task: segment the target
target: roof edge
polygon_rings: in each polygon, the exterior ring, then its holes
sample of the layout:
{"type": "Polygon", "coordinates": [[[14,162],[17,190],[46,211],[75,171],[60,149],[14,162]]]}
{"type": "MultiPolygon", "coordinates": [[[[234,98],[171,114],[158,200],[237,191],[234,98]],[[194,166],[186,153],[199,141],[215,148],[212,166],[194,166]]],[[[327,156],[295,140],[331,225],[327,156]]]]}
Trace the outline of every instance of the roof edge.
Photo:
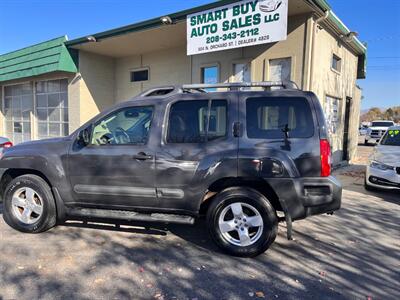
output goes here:
{"type": "Polygon", "coordinates": [[[39,46],[46,43],[51,42],[58,40],[63,40],[63,42],[66,42],[68,39],[67,35],[62,35],[64,36],[61,36],[44,41],[33,44],[25,47],[8,52],[1,54],[0,55],[0,59],[8,55],[21,51],[34,47],[39,46]]]}

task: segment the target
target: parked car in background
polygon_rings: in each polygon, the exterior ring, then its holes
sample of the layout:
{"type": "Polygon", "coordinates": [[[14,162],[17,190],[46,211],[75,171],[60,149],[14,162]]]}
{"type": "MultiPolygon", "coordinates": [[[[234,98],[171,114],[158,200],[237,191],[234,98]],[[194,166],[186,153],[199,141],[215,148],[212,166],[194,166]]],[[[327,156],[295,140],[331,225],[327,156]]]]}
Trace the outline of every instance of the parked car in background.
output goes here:
{"type": "Polygon", "coordinates": [[[367,166],[365,181],[365,188],[368,190],[380,188],[381,189],[400,190],[400,126],[394,126],[389,128],[374,150],[369,166],[367,166]]]}
{"type": "Polygon", "coordinates": [[[191,224],[201,215],[206,215],[210,235],[218,246],[228,253],[238,256],[254,256],[264,252],[275,241],[279,221],[286,221],[288,239],[291,235],[292,222],[316,215],[332,213],[341,207],[342,186],[331,174],[331,152],[324,114],[320,102],[314,93],[299,90],[294,82],[262,82],[258,83],[236,83],[208,85],[190,85],[154,88],[129,101],[118,104],[96,116],[68,137],[23,143],[7,150],[0,161],[1,186],[4,202],[3,216],[7,224],[22,232],[36,233],[44,231],[71,217],[94,218],[130,221],[152,221],[191,224]],[[266,90],[238,90],[242,88],[260,87],[266,90]],[[227,92],[215,90],[227,87],[227,92]],[[270,91],[273,86],[282,89],[270,91]]]}
{"type": "Polygon", "coordinates": [[[388,120],[380,120],[378,121],[373,121],[370,127],[369,127],[365,136],[365,140],[364,144],[367,145],[371,142],[377,143],[382,137],[385,134],[389,127],[393,126],[396,124],[392,121],[388,120]]]}
{"type": "Polygon", "coordinates": [[[0,137],[0,152],[2,152],[4,148],[9,148],[13,146],[12,142],[7,138],[5,137],[0,137]]]}
{"type": "Polygon", "coordinates": [[[366,135],[368,130],[368,126],[363,125],[359,127],[359,135],[362,136],[366,135]]]}

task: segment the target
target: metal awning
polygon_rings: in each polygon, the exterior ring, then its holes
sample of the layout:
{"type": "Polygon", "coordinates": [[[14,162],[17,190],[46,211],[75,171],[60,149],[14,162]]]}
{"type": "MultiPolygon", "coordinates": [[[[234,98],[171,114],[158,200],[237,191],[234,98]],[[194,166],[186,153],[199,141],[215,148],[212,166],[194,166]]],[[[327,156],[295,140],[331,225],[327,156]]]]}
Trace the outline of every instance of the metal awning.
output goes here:
{"type": "Polygon", "coordinates": [[[0,55],[0,82],[35,76],[51,72],[60,71],[76,73],[77,72],[77,68],[69,51],[64,44],[67,40],[66,36],[57,38],[28,47],[2,55],[0,55]]]}

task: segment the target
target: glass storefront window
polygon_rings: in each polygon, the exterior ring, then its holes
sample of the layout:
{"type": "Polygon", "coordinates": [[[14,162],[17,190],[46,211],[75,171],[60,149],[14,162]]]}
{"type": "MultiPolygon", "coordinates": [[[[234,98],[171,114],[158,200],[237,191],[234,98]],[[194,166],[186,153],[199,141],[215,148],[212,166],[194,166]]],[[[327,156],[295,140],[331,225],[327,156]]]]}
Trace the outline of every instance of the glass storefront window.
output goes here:
{"type": "Polygon", "coordinates": [[[5,118],[5,132],[7,137],[11,139],[14,144],[17,144],[22,142],[31,140],[31,113],[33,113],[33,89],[31,83],[5,86],[4,91],[4,102],[3,111],[5,118]]]}
{"type": "Polygon", "coordinates": [[[68,83],[67,79],[60,79],[62,80],[37,81],[35,90],[36,94],[36,113],[38,125],[38,138],[40,139],[44,138],[64,136],[68,135],[68,93],[67,91],[68,83]]]}

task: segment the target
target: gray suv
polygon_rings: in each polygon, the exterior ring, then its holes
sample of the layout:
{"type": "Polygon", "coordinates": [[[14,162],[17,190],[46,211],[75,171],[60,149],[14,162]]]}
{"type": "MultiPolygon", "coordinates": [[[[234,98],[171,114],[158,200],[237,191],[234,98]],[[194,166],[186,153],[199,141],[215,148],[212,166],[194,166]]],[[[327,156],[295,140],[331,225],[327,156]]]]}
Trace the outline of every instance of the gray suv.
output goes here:
{"type": "Polygon", "coordinates": [[[0,187],[4,203],[4,220],[12,227],[23,232],[34,233],[43,232],[68,219],[79,218],[120,222],[133,221],[193,224],[196,218],[205,214],[210,234],[217,245],[227,253],[238,256],[255,256],[265,251],[275,241],[279,221],[287,222],[287,237],[291,238],[292,222],[314,215],[332,213],[341,207],[341,185],[331,174],[331,153],[323,112],[319,101],[313,93],[300,91],[292,81],[206,85],[189,85],[154,88],[126,102],[120,103],[96,116],[68,137],[29,142],[4,150],[0,161],[1,175],[0,187]]]}

